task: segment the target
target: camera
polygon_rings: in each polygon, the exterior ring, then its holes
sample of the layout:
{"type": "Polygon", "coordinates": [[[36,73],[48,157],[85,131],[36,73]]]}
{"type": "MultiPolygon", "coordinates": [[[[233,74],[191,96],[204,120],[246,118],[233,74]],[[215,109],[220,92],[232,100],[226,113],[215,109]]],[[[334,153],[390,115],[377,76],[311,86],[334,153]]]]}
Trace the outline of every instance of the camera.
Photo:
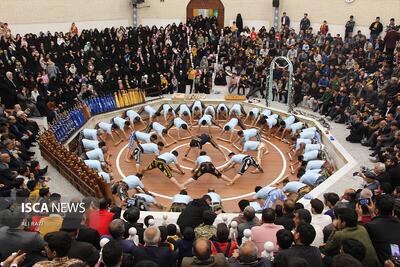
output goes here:
{"type": "Polygon", "coordinates": [[[360,171],[355,172],[354,171],[353,176],[359,176],[362,174],[360,173],[371,172],[373,171],[369,168],[365,166],[361,166],[360,169],[360,171]]]}

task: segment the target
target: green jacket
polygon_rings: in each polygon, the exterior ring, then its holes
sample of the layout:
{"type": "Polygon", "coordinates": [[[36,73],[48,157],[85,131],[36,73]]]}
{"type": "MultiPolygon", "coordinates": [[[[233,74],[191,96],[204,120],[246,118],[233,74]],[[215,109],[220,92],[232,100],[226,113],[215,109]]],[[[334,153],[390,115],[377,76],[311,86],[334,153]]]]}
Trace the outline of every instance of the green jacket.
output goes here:
{"type": "Polygon", "coordinates": [[[321,101],[325,103],[330,101],[333,97],[333,92],[330,90],[326,91],[325,91],[320,99],[320,101],[321,101]]]}
{"type": "Polygon", "coordinates": [[[324,247],[325,254],[332,256],[338,254],[340,249],[342,240],[350,238],[355,239],[361,242],[365,246],[366,250],[366,255],[363,261],[364,266],[373,267],[379,267],[381,266],[377,257],[377,255],[367,231],[363,226],[359,225],[355,227],[351,227],[338,231],[333,231],[329,237],[324,247]]]}

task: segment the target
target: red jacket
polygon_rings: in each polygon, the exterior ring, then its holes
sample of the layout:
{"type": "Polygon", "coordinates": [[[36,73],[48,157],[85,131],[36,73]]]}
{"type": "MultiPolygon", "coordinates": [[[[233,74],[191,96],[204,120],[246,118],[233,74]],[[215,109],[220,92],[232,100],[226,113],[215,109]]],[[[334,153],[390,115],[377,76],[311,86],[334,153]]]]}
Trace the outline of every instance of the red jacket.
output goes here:
{"type": "Polygon", "coordinates": [[[108,210],[103,209],[101,210],[95,211],[90,213],[89,215],[89,219],[88,226],[93,229],[97,230],[100,235],[100,236],[105,235],[109,235],[109,225],[112,220],[113,220],[114,214],[114,213],[108,211],[108,210]]]}
{"type": "Polygon", "coordinates": [[[211,242],[212,248],[212,255],[219,253],[225,254],[226,257],[231,257],[235,249],[238,249],[237,243],[233,241],[221,243],[219,242],[213,241],[211,242]],[[229,251],[227,251],[229,242],[231,244],[230,247],[229,251]],[[220,251],[217,250],[217,245],[220,249],[220,251]]]}

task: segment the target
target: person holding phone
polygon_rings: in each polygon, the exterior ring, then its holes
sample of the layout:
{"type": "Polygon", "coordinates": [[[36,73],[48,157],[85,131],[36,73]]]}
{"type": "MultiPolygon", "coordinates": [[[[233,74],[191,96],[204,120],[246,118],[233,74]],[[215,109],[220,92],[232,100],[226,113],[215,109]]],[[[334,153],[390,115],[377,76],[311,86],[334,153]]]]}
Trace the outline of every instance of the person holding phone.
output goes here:
{"type": "Polygon", "coordinates": [[[376,202],[372,204],[373,210],[373,214],[375,215],[369,223],[365,224],[365,227],[368,233],[376,251],[379,260],[382,265],[389,259],[396,261],[397,257],[397,264],[399,264],[400,227],[400,220],[393,216],[394,207],[395,203],[395,198],[390,195],[383,195],[376,197],[376,202]]]}

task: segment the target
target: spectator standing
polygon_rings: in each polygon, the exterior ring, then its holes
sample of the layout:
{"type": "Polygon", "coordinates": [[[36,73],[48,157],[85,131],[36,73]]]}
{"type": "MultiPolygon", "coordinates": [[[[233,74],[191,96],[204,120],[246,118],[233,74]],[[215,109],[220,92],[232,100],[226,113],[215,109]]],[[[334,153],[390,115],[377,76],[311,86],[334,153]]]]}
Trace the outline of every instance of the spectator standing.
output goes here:
{"type": "Polygon", "coordinates": [[[345,39],[350,38],[352,38],[355,24],[354,17],[355,16],[351,15],[345,25],[345,39]]]}

